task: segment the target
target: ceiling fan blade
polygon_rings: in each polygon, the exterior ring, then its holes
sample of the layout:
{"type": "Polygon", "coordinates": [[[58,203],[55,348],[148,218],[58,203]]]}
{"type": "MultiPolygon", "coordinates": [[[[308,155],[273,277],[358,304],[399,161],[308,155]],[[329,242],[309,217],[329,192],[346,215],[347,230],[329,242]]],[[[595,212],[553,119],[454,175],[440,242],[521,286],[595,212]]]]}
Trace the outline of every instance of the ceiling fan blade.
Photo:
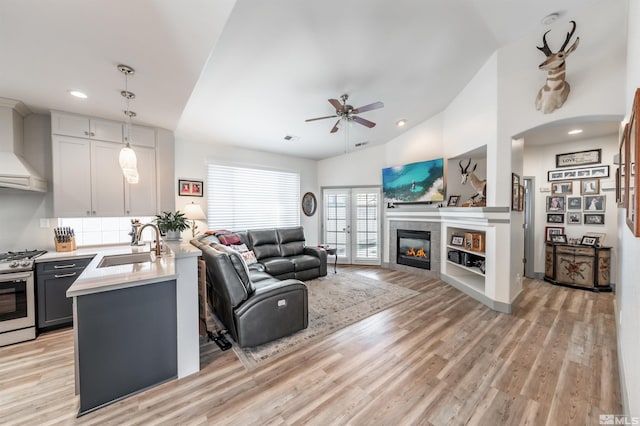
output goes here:
{"type": "Polygon", "coordinates": [[[375,109],[383,108],[384,106],[385,105],[381,102],[375,102],[370,104],[357,108],[352,111],[352,113],[357,114],[363,112],[364,112],[375,109]]]}
{"type": "Polygon", "coordinates": [[[330,118],[337,117],[335,114],[333,115],[322,117],[314,118],[305,120],[305,122],[307,122],[319,120],[330,118]]]}
{"type": "Polygon", "coordinates": [[[331,130],[330,133],[334,133],[338,131],[338,126],[341,120],[339,119],[335,124],[331,130]]]}
{"type": "Polygon", "coordinates": [[[376,123],[370,121],[357,116],[353,116],[352,119],[356,122],[367,127],[371,128],[377,125],[376,124],[376,123]]]}
{"type": "Polygon", "coordinates": [[[336,109],[336,111],[344,112],[344,107],[340,102],[339,100],[335,99],[328,99],[329,103],[336,109]]]}

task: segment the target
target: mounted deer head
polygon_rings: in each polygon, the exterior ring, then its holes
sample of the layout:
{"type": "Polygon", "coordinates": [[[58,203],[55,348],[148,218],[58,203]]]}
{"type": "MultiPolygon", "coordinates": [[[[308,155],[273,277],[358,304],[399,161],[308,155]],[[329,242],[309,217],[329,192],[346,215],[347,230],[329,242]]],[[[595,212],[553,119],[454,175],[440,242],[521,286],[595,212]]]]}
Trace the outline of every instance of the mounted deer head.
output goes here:
{"type": "Polygon", "coordinates": [[[550,30],[543,35],[543,47],[536,47],[548,58],[539,65],[539,69],[547,71],[547,77],[545,85],[539,91],[536,98],[536,108],[546,114],[552,112],[563,105],[567,98],[570,91],[570,86],[565,80],[566,73],[565,66],[565,60],[577,47],[579,43],[579,36],[568,50],[565,49],[576,30],[576,25],[575,21],[570,21],[572,25],[572,30],[568,32],[565,40],[561,48],[556,53],[552,52],[546,40],[546,36],[550,30]]]}
{"type": "Polygon", "coordinates": [[[476,177],[474,173],[477,167],[477,162],[473,167],[471,171],[468,170],[471,164],[471,160],[470,158],[466,166],[463,167],[462,160],[459,161],[459,165],[461,170],[461,184],[465,184],[469,180],[472,186],[476,192],[471,196],[467,202],[471,205],[473,205],[479,202],[483,201],[486,195],[486,180],[481,180],[476,177]]]}

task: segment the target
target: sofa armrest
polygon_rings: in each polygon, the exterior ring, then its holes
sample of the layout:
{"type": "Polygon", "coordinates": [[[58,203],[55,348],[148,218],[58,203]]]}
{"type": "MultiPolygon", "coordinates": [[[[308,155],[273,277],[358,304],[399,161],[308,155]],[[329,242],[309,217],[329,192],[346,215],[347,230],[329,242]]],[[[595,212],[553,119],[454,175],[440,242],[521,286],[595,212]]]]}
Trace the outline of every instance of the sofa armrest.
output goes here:
{"type": "Polygon", "coordinates": [[[305,246],[303,254],[311,255],[319,258],[320,262],[320,276],[327,276],[327,251],[322,248],[311,246],[305,246]]]}

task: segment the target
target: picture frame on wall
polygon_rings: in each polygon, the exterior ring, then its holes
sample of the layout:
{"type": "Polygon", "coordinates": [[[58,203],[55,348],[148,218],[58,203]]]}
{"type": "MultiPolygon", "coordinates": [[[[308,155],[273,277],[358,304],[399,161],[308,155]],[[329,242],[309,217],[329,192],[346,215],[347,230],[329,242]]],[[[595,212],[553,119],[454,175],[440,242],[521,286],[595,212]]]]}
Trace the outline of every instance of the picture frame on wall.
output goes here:
{"type": "Polygon", "coordinates": [[[600,181],[599,177],[594,179],[585,179],[580,182],[581,188],[581,195],[594,194],[600,194],[600,181]]]}
{"type": "Polygon", "coordinates": [[[567,224],[582,224],[582,213],[580,212],[568,212],[567,215],[567,224]]]}
{"type": "Polygon", "coordinates": [[[548,213],[547,216],[547,223],[564,223],[564,214],[562,213],[548,213]]]}
{"type": "Polygon", "coordinates": [[[178,182],[179,196],[186,196],[203,197],[203,181],[195,180],[184,180],[180,179],[178,182]]]}
{"type": "Polygon", "coordinates": [[[606,195],[585,195],[584,198],[584,211],[604,212],[606,209],[606,195]]]}
{"type": "Polygon", "coordinates": [[[637,174],[635,165],[640,158],[640,128],[637,123],[640,112],[640,88],[636,90],[631,115],[629,122],[625,160],[625,187],[626,221],[629,228],[635,237],[640,237],[640,221],[637,214],[640,210],[640,199],[637,192],[640,185],[640,175],[637,174]]]}
{"type": "Polygon", "coordinates": [[[589,213],[585,213],[584,216],[584,224],[587,225],[604,225],[605,223],[605,215],[603,214],[598,213],[594,214],[589,213]]]}
{"type": "Polygon", "coordinates": [[[625,175],[626,161],[626,150],[628,143],[627,141],[628,137],[629,127],[629,123],[627,123],[622,134],[618,152],[619,158],[619,170],[618,187],[619,185],[618,193],[619,191],[618,207],[623,208],[627,208],[626,179],[625,175]]]}
{"type": "Polygon", "coordinates": [[[566,180],[597,178],[604,178],[609,177],[610,171],[609,165],[602,165],[600,166],[577,169],[563,170],[554,170],[548,171],[548,181],[551,182],[566,180]]]}
{"type": "Polygon", "coordinates": [[[553,182],[551,186],[552,192],[552,194],[565,195],[571,195],[573,192],[573,182],[571,181],[562,181],[558,182],[553,182]]]}
{"type": "Polygon", "coordinates": [[[524,185],[520,185],[519,188],[519,196],[518,211],[523,211],[524,209],[525,193],[525,189],[524,185]]]}
{"type": "Polygon", "coordinates": [[[553,195],[546,197],[546,212],[565,212],[565,195],[553,195]]]}
{"type": "Polygon", "coordinates": [[[567,210],[582,210],[582,197],[580,196],[571,196],[567,197],[567,210]]]}
{"type": "Polygon", "coordinates": [[[557,235],[564,234],[564,227],[547,226],[546,228],[545,226],[546,241],[551,243],[552,239],[552,235],[557,235]]]}
{"type": "Polygon", "coordinates": [[[596,149],[592,150],[588,150],[570,153],[556,155],[556,168],[565,167],[572,167],[593,164],[597,164],[601,163],[602,153],[602,149],[596,149]]]}
{"type": "Polygon", "coordinates": [[[511,206],[511,210],[516,211],[518,211],[519,201],[519,194],[520,178],[518,174],[512,173],[512,188],[511,201],[512,199],[511,206]]]}

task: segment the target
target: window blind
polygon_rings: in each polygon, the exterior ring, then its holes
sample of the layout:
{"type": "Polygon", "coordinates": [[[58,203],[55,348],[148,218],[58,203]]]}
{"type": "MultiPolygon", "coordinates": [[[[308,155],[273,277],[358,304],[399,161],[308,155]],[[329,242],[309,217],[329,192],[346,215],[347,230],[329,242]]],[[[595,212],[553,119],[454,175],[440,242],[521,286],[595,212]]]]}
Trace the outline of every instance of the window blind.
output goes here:
{"type": "Polygon", "coordinates": [[[216,164],[209,164],[207,175],[208,188],[207,192],[208,220],[209,229],[218,229],[241,230],[277,227],[296,226],[300,224],[299,204],[300,198],[300,178],[298,173],[220,165],[216,164]]]}

